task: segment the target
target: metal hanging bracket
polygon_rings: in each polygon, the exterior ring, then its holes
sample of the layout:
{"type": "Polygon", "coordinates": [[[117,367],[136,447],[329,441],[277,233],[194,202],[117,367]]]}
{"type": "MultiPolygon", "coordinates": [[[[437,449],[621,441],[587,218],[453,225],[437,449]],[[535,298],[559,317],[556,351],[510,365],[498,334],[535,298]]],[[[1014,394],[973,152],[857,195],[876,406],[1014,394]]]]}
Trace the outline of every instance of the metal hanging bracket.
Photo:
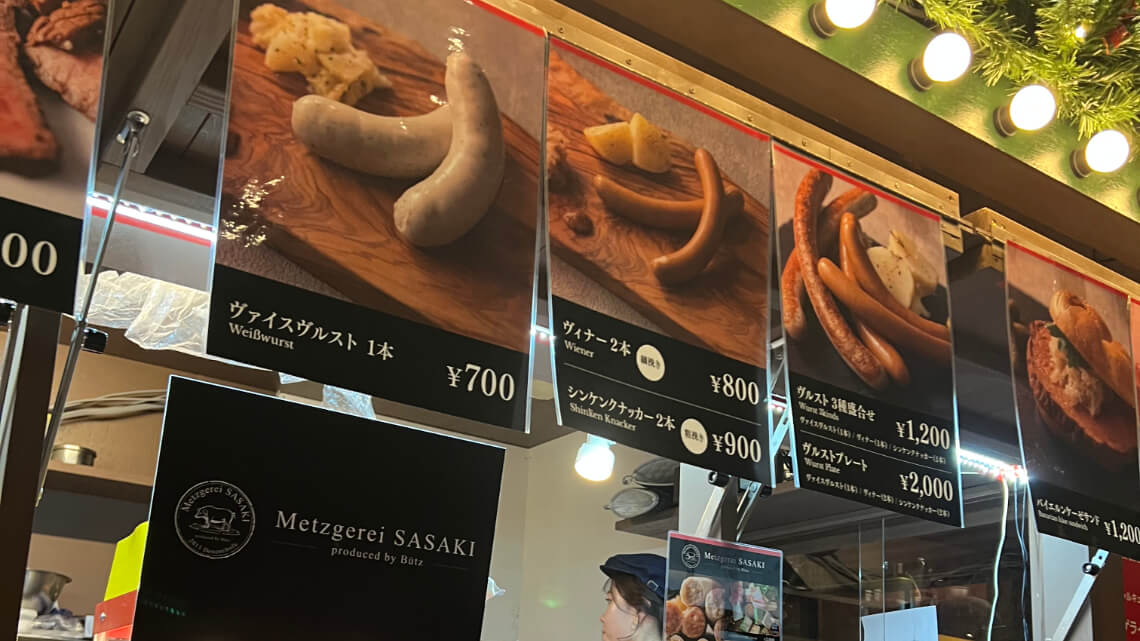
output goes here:
{"type": "Polygon", "coordinates": [[[75,325],[69,345],[67,357],[53,405],[42,448],[37,489],[37,504],[42,497],[52,450],[59,429],[80,351],[85,348],[100,354],[106,345],[106,334],[88,327],[87,320],[110,237],[114,226],[123,188],[139,150],[141,137],[150,121],[150,115],[140,110],[133,110],[128,113],[124,123],[115,139],[123,146],[123,157],[115,183],[111,202],[92,265],[90,278],[79,310],[75,317],[75,325]]]}
{"type": "Polygon", "coordinates": [[[1069,604],[1059,623],[1055,633],[1046,641],[1066,641],[1073,626],[1085,605],[1092,588],[1100,571],[1104,566],[1108,558],[1109,552],[1099,548],[1089,562],[1082,564],[1082,571],[1084,575],[1079,583],[1069,604]]]}

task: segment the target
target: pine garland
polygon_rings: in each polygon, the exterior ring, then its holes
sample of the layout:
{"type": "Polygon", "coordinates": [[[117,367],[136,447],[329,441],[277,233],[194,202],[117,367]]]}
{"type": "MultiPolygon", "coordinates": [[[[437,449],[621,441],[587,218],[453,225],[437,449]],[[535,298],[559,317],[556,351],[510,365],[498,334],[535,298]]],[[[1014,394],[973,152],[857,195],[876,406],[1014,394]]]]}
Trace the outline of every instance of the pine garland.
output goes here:
{"type": "Polygon", "coordinates": [[[991,87],[1004,78],[1017,87],[1038,81],[1051,88],[1057,97],[1059,117],[1075,125],[1082,140],[1101,130],[1112,128],[1128,131],[1140,125],[1140,24],[1136,0],[916,0],[930,21],[940,29],[956,31],[969,40],[975,52],[975,69],[991,87]],[[1084,27],[1085,38],[1077,37],[1077,25],[1084,27]]]}

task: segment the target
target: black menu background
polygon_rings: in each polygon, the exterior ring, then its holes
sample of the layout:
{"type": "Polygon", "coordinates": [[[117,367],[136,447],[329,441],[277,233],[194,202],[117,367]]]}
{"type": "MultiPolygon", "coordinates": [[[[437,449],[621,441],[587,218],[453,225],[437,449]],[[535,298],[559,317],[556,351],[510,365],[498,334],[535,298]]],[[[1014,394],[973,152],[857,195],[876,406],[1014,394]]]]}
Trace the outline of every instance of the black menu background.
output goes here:
{"type": "Polygon", "coordinates": [[[215,355],[280,371],[399,402],[520,431],[528,430],[530,355],[305,290],[219,264],[214,267],[206,352],[215,355]],[[514,378],[513,394],[504,399],[497,386],[490,395],[483,393],[480,376],[472,381],[468,363],[493,372],[497,383],[505,375],[514,378]],[[380,349],[388,344],[391,356],[386,359],[380,349]],[[459,373],[453,381],[449,366],[459,373]],[[265,324],[274,314],[273,326],[265,324]],[[235,317],[236,308],[246,310],[235,317]]]}
{"type": "Polygon", "coordinates": [[[185,379],[171,378],[133,636],[138,641],[199,641],[203,639],[316,639],[320,638],[398,640],[417,638],[479,639],[504,456],[502,449],[185,379]],[[177,506],[186,491],[202,481],[221,481],[241,489],[253,505],[256,521],[248,545],[229,558],[209,559],[196,555],[183,544],[174,528],[177,506]],[[278,509],[301,518],[386,530],[385,544],[343,540],[334,544],[327,537],[275,528],[278,509]],[[476,541],[472,557],[400,548],[391,544],[397,528],[476,541]],[[330,546],[417,557],[423,566],[330,556],[330,546]]]}
{"type": "MultiPolygon", "coordinates": [[[[72,313],[74,308],[83,220],[4,198],[0,198],[0,246],[7,242],[7,256],[0,256],[0,297],[61,313],[72,313]],[[42,243],[49,243],[54,247],[56,259],[54,269],[47,275],[39,274],[33,266],[36,246],[42,243]],[[18,237],[23,239],[23,252],[18,237]]],[[[41,270],[48,267],[47,245],[42,245],[39,254],[41,270]]]]}

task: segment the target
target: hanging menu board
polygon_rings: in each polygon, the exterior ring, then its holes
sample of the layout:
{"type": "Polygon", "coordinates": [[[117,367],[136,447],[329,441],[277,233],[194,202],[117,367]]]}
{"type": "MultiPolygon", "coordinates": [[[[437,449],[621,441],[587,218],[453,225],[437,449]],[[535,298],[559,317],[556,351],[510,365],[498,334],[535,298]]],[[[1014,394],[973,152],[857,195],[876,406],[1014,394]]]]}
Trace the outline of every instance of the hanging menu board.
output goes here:
{"type": "Polygon", "coordinates": [[[1119,291],[1018,244],[1006,242],[1005,267],[1010,326],[1010,350],[1020,436],[1038,531],[1140,559],[1140,468],[1137,457],[1137,424],[1134,364],[1129,345],[1131,334],[1127,296],[1119,291]]]}
{"type": "Polygon", "coordinates": [[[945,253],[939,216],[781,145],[775,145],[773,183],[781,274],[780,299],[786,354],[788,409],[792,416],[792,441],[797,485],[941,523],[962,525],[960,472],[955,453],[958,444],[945,253]]]}
{"type": "Polygon", "coordinates": [[[1133,561],[1126,558],[1122,560],[1122,581],[1124,624],[1125,636],[1126,641],[1137,641],[1140,637],[1140,562],[1133,561]]]}
{"type": "Polygon", "coordinates": [[[698,641],[712,638],[733,641],[777,641],[781,638],[783,553],[778,550],[689,536],[670,531],[668,540],[667,579],[664,630],[664,639],[698,641]]]}
{"type": "Polygon", "coordinates": [[[540,30],[476,1],[450,0],[427,3],[411,0],[342,4],[332,0],[292,0],[278,4],[242,5],[234,60],[229,134],[222,186],[223,198],[207,347],[209,353],[466,418],[521,430],[526,429],[534,285],[545,38],[540,30]]]}
{"type": "Polygon", "coordinates": [[[215,638],[337,638],[404,639],[410,636],[433,639],[479,640],[504,456],[502,449],[186,379],[172,378],[169,388],[133,632],[136,641],[192,641],[215,638]]]}
{"type": "Polygon", "coordinates": [[[770,178],[768,170],[770,149],[767,137],[654,83],[626,71],[564,41],[552,39],[547,80],[547,182],[551,309],[558,416],[562,424],[679,461],[771,484],[764,371],[766,356],[770,178]]]}
{"type": "Polygon", "coordinates": [[[98,109],[107,3],[89,3],[77,20],[70,7],[48,2],[0,2],[0,71],[4,79],[0,94],[0,297],[56,311],[73,312],[87,183],[98,109]]]}

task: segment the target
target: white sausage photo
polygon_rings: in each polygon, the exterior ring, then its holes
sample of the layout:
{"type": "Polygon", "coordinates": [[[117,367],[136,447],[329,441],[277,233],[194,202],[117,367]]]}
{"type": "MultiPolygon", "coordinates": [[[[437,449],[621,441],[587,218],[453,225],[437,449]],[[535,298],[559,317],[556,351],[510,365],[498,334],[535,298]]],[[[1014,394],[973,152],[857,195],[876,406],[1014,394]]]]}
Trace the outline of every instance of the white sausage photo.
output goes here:
{"type": "Polygon", "coordinates": [[[431,175],[405,192],[394,204],[394,222],[399,233],[413,245],[424,247],[446,245],[466,234],[484,215],[496,198],[502,179],[505,162],[505,151],[501,120],[494,93],[482,68],[465,52],[449,54],[446,65],[445,87],[452,114],[452,144],[442,163],[431,175]]]}
{"type": "Polygon", "coordinates": [[[378,176],[393,178],[420,178],[429,174],[439,166],[448,152],[452,134],[451,109],[447,104],[421,116],[393,117],[376,115],[318,95],[307,95],[296,100],[293,104],[291,123],[295,136],[317,155],[351,169],[378,176]]]}

